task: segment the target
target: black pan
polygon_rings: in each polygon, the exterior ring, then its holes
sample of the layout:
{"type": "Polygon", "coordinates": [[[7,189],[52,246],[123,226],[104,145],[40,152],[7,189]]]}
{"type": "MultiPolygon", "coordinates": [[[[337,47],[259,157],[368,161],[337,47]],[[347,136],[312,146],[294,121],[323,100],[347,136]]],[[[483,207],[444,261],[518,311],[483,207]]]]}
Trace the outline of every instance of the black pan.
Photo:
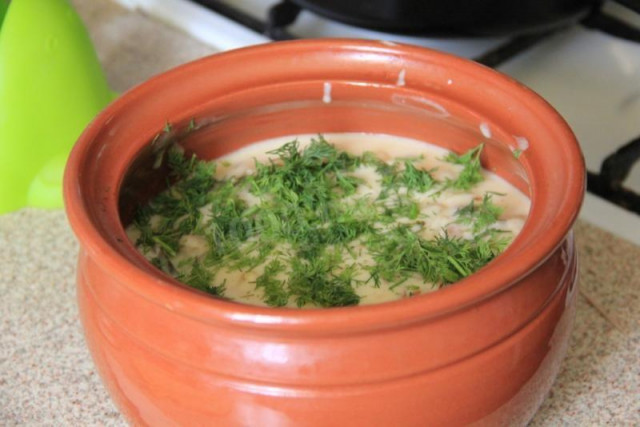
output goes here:
{"type": "Polygon", "coordinates": [[[386,32],[442,36],[485,36],[518,35],[537,32],[544,32],[580,21],[600,6],[601,0],[403,0],[286,0],[296,5],[331,19],[352,25],[386,32]]]}

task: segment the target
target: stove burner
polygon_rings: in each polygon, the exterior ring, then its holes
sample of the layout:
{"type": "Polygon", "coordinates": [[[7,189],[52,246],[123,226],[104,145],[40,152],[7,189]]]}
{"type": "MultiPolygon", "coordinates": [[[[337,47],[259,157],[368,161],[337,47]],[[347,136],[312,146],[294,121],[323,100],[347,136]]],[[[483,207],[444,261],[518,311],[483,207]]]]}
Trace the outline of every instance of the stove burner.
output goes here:
{"type": "MultiPolygon", "coordinates": [[[[640,136],[619,149],[604,160],[599,173],[588,171],[587,184],[588,191],[624,208],[640,214],[640,195],[624,187],[624,182],[636,162],[640,160],[640,136]]],[[[297,38],[285,29],[294,22],[302,8],[288,0],[283,0],[270,8],[266,22],[255,18],[229,5],[223,0],[191,0],[254,31],[267,36],[273,40],[289,40],[297,38]]],[[[540,42],[568,27],[564,27],[516,36],[496,48],[482,54],[473,60],[494,68],[523,52],[533,47],[540,42]]],[[[613,16],[607,14],[603,9],[603,2],[597,2],[589,14],[579,22],[587,28],[598,30],[616,37],[635,42],[640,42],[640,30],[613,16]]],[[[612,0],[635,12],[640,14],[640,0],[612,0]]]]}

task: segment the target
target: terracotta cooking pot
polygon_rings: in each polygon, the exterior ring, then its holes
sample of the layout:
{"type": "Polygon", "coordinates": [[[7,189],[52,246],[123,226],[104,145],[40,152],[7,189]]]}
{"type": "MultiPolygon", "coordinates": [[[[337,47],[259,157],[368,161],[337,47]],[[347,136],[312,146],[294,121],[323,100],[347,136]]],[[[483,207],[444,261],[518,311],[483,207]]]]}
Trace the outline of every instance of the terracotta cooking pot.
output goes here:
{"type": "Polygon", "coordinates": [[[576,305],[576,256],[571,230],[584,193],[584,165],[577,142],[563,119],[539,96],[509,78],[467,60],[425,49],[378,41],[312,40],[269,44],[210,56],[160,75],[131,90],[107,107],[82,134],[69,159],[64,185],[67,214],[81,245],[77,274],[79,307],[88,345],[102,379],[122,412],[133,424],[164,425],[301,426],[406,426],[482,424],[515,425],[526,423],[545,398],[565,353],[576,305]],[[531,196],[532,208],[523,230],[508,250],[479,272],[438,292],[378,305],[306,310],[255,307],[217,299],[181,284],[156,269],[139,254],[124,233],[133,209],[167,185],[161,154],[170,140],[205,158],[214,158],[257,140],[284,135],[347,131],[393,134],[433,142],[459,152],[486,141],[482,163],[531,196]],[[166,123],[172,123],[170,132],[161,132],[166,123]],[[512,151],[523,152],[517,160],[512,151]]]}

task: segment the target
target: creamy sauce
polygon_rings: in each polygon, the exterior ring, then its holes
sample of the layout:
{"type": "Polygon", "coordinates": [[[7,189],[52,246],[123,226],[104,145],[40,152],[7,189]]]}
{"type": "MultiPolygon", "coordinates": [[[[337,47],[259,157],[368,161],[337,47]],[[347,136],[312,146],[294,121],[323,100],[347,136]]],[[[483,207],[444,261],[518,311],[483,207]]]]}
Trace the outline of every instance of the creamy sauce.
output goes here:
{"type": "MultiPolygon", "coordinates": [[[[401,217],[396,223],[404,221],[412,226],[411,230],[423,239],[431,239],[445,234],[451,237],[469,239],[473,237],[471,226],[457,221],[459,211],[472,202],[481,203],[487,193],[493,194],[491,201],[502,210],[498,220],[489,227],[503,230],[515,237],[523,227],[530,208],[530,200],[514,187],[493,173],[483,170],[484,179],[467,191],[448,188],[436,194],[436,190],[412,194],[419,207],[419,223],[401,217]]],[[[371,152],[378,158],[391,164],[396,159],[421,157],[414,163],[417,168],[431,171],[432,176],[439,181],[456,178],[463,166],[443,161],[448,151],[434,145],[411,139],[387,135],[352,133],[324,134],[326,140],[340,150],[355,155],[371,152]]],[[[353,287],[360,299],[359,304],[375,304],[436,290],[440,286],[425,281],[416,274],[403,283],[394,285],[384,282],[379,286],[375,286],[370,279],[369,267],[375,264],[372,256],[360,240],[356,239],[349,244],[350,250],[341,261],[345,265],[357,263],[362,267],[353,278],[360,284],[353,287]]],[[[254,174],[256,162],[268,162],[273,156],[266,153],[296,138],[302,149],[317,135],[300,135],[276,138],[256,143],[216,160],[216,179],[221,180],[254,174]]],[[[235,271],[224,268],[216,273],[216,282],[225,281],[224,297],[235,301],[265,306],[263,289],[256,287],[256,281],[264,272],[266,264],[277,256],[296,256],[288,244],[282,244],[261,264],[249,270],[235,271]]],[[[361,180],[355,193],[345,198],[344,203],[353,203],[364,198],[377,199],[383,190],[380,178],[373,166],[360,166],[350,173],[361,180]]],[[[172,260],[173,265],[183,269],[189,269],[188,260],[205,256],[209,248],[207,240],[200,235],[181,236],[179,250],[172,260]]],[[[257,205],[261,200],[249,190],[242,190],[238,196],[249,206],[257,205]]],[[[132,226],[127,231],[131,240],[136,243],[141,231],[132,226]]],[[[201,209],[203,220],[210,218],[210,205],[201,209]]],[[[150,259],[158,255],[159,249],[146,250],[145,256],[150,259]]],[[[151,229],[158,225],[162,218],[156,215],[150,221],[151,229]]],[[[276,276],[282,280],[287,280],[287,270],[276,276]]],[[[297,307],[292,298],[286,306],[297,307]]],[[[382,230],[390,225],[376,224],[382,230]]],[[[251,237],[246,244],[250,244],[255,237],[251,237]]]]}

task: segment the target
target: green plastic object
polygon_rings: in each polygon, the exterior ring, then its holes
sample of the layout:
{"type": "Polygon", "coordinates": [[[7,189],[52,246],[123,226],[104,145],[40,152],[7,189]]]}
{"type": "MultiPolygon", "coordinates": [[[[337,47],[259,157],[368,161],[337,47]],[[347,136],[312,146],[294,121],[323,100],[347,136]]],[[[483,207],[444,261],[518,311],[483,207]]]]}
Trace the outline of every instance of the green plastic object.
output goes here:
{"type": "Polygon", "coordinates": [[[1,30],[3,20],[7,9],[8,7],[8,1],[10,0],[0,0],[0,28],[1,30]]]}
{"type": "Polygon", "coordinates": [[[89,36],[80,18],[67,0],[12,0],[9,4],[0,32],[0,214],[27,206],[50,208],[62,207],[62,178],[66,159],[75,141],[92,118],[113,99],[89,36]]]}

